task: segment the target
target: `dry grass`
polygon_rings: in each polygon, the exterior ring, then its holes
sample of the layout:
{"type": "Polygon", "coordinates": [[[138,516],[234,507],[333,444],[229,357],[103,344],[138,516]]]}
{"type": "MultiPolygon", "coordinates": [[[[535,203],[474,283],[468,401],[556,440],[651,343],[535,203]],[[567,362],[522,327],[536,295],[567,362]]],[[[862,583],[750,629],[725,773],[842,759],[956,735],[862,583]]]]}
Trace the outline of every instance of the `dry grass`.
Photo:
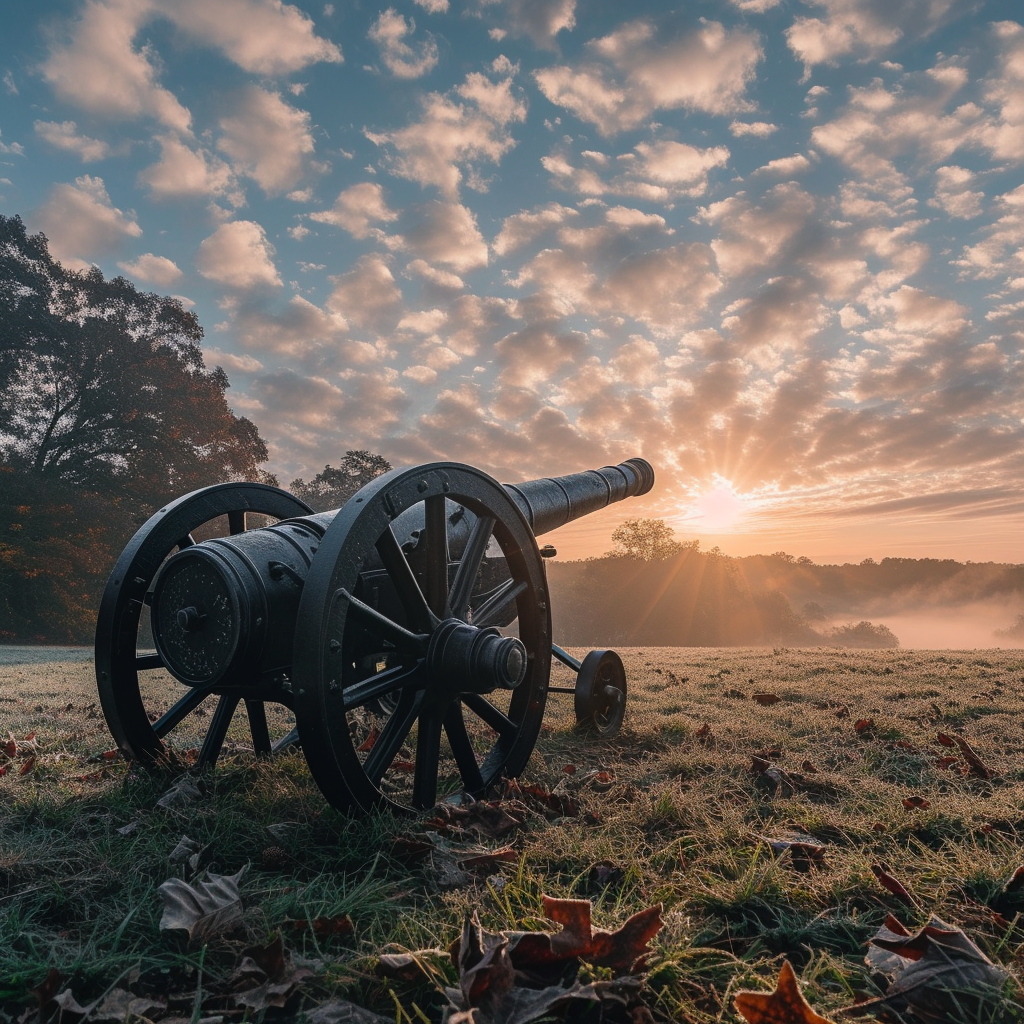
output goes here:
{"type": "MultiPolygon", "coordinates": [[[[537,814],[515,840],[521,861],[486,879],[447,874],[440,858],[409,867],[391,855],[393,837],[423,831],[423,822],[381,816],[349,821],[327,807],[297,754],[259,765],[243,749],[246,733],[239,729],[236,750],[213,774],[208,802],[182,812],[153,809],[168,780],[136,774],[122,763],[88,760],[110,746],[88,664],[0,667],[0,722],[19,737],[36,730],[41,746],[33,771],[0,777],[0,1003],[12,1013],[52,965],[70,974],[83,997],[102,990],[131,963],[150,971],[192,970],[199,955],[159,934],[157,885],[175,871],[166,858],[183,833],[204,848],[202,866],[224,873],[252,863],[245,885],[246,933],[216,941],[203,954],[207,971],[228,971],[245,942],[265,938],[287,918],[350,913],[355,936],[324,941],[300,936],[288,941],[323,964],[308,999],[339,993],[385,1014],[440,1016],[441,998],[429,984],[382,983],[371,971],[381,949],[448,945],[470,906],[493,928],[535,927],[540,921],[540,895],[590,897],[599,923],[609,927],[649,904],[663,902],[666,921],[648,979],[647,999],[659,1020],[734,1021],[730,992],[771,982],[785,957],[795,964],[814,1008],[827,1015],[872,987],[863,964],[864,943],[891,911],[913,927],[934,913],[965,929],[990,956],[1016,971],[1024,951],[1024,898],[999,896],[1003,882],[1024,860],[1024,652],[936,652],[727,649],[635,649],[622,651],[631,683],[626,728],[613,742],[594,742],[573,729],[572,699],[553,695],[526,779],[575,796],[582,813],[554,821],[537,814]],[[787,853],[777,858],[768,841],[807,833],[826,846],[822,869],[798,871],[787,853]],[[994,774],[990,780],[940,765],[939,758],[960,753],[937,742],[939,732],[966,739],[994,774]],[[883,861],[911,892],[917,906],[905,907],[877,884],[870,865],[883,861]],[[777,790],[751,770],[753,755],[763,756],[784,773],[777,790]],[[906,810],[903,799],[925,797],[927,810],[906,810]],[[140,826],[126,837],[116,830],[132,820],[140,826]],[[277,846],[287,855],[271,863],[266,851],[277,846]],[[782,698],[763,707],[755,692],[782,698]]],[[[1007,1002],[983,1020],[1010,1020],[1019,1010],[1007,1002]]],[[[552,682],[572,682],[561,668],[552,682]]]]}

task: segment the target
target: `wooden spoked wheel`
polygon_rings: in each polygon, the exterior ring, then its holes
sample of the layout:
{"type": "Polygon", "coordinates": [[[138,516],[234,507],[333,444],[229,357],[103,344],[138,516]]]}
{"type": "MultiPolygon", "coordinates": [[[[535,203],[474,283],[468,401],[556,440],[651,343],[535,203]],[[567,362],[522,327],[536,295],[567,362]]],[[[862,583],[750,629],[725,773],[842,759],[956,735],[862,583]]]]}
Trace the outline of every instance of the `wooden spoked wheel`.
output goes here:
{"type": "Polygon", "coordinates": [[[253,686],[187,687],[160,671],[166,668],[159,654],[145,650],[139,634],[161,566],[170,554],[196,543],[192,534],[223,516],[232,535],[246,531],[248,514],[284,519],[305,515],[312,510],[303,502],[279,488],[249,483],[225,483],[190,492],[158,511],[140,528],[119,557],[103,594],[98,617],[95,646],[95,670],[102,709],[117,746],[125,757],[151,767],[166,760],[176,746],[198,748],[198,766],[210,766],[216,761],[238,703],[245,702],[255,752],[268,754],[272,746],[266,711],[254,679],[253,686]]]}
{"type": "Polygon", "coordinates": [[[504,777],[516,776],[524,767],[539,735],[550,673],[551,627],[544,573],[532,530],[506,490],[486,474],[463,464],[439,463],[388,473],[367,485],[340,511],[322,539],[301,598],[296,632],[292,690],[303,750],[316,782],[334,807],[365,810],[382,805],[406,812],[432,807],[440,797],[465,791],[479,798],[504,777]],[[400,542],[392,525],[398,517],[421,524],[414,541],[400,542]],[[494,623],[516,626],[502,632],[494,623]]]}

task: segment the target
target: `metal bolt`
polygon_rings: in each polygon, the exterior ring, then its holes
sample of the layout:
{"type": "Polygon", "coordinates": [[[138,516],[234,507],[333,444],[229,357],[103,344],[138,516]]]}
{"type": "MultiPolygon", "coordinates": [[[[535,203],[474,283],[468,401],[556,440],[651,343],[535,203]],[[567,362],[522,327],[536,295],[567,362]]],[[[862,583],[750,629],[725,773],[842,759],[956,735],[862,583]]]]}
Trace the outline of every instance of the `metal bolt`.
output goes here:
{"type": "Polygon", "coordinates": [[[336,653],[341,647],[341,643],[336,639],[332,639],[329,643],[329,648],[331,651],[336,653]]]}
{"type": "Polygon", "coordinates": [[[426,480],[420,480],[417,484],[417,490],[422,493],[428,489],[429,485],[426,480]]]}

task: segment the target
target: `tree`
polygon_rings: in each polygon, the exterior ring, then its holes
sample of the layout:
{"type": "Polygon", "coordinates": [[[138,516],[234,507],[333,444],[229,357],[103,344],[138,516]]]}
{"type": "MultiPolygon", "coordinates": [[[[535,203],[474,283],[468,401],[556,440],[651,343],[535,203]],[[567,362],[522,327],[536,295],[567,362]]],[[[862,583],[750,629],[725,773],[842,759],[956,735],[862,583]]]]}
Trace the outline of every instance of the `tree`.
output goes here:
{"type": "Polygon", "coordinates": [[[197,318],[176,299],[139,291],[122,276],[106,281],[97,267],[85,272],[68,270],[50,256],[45,235],[28,236],[20,217],[0,217],[0,463],[45,479],[64,481],[88,491],[136,499],[147,505],[206,484],[233,479],[270,479],[258,466],[268,459],[266,445],[250,420],[233,415],[224,396],[229,383],[222,368],[206,369],[199,343],[203,333],[197,318]]]}
{"type": "Polygon", "coordinates": [[[307,502],[316,511],[329,511],[339,508],[364,485],[392,468],[391,464],[383,457],[365,450],[347,451],[336,469],[329,464],[308,483],[300,478],[292,481],[290,488],[294,495],[307,502]]]}
{"type": "Polygon", "coordinates": [[[636,559],[642,561],[662,561],[674,556],[688,548],[696,550],[696,541],[686,545],[675,539],[673,530],[663,520],[655,519],[636,518],[624,520],[612,533],[612,540],[615,546],[612,554],[636,559]]]}

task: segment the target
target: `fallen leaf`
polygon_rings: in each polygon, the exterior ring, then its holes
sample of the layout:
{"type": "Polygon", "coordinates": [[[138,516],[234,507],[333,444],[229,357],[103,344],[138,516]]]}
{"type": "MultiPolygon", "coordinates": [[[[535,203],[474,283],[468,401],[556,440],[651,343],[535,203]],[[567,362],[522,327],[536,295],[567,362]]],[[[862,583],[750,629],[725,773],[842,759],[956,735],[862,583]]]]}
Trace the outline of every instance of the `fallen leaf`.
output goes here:
{"type": "Polygon", "coordinates": [[[933,763],[935,767],[942,769],[949,769],[960,764],[959,758],[955,756],[945,756],[935,759],[933,763]]]}
{"type": "Polygon", "coordinates": [[[814,765],[812,761],[808,760],[804,760],[801,765],[801,769],[806,772],[811,773],[818,773],[819,769],[814,765]]]}
{"type": "Polygon", "coordinates": [[[1002,967],[993,963],[963,931],[933,916],[918,932],[911,934],[891,916],[870,943],[891,954],[886,958],[872,957],[870,950],[867,959],[869,966],[885,965],[882,972],[892,979],[884,996],[857,1004],[843,1012],[850,1015],[893,1013],[901,1017],[906,1013],[927,1024],[951,1024],[955,1021],[992,1019],[1008,974],[1002,967]]]}
{"type": "Polygon", "coordinates": [[[17,742],[12,733],[9,733],[9,738],[3,747],[3,751],[8,758],[13,758],[17,756],[18,749],[17,746],[17,742]]]}
{"type": "Polygon", "coordinates": [[[916,906],[912,896],[902,883],[889,873],[888,866],[883,863],[871,864],[871,869],[879,883],[892,894],[901,900],[911,905],[916,906]]]}
{"type": "Polygon", "coordinates": [[[378,976],[395,980],[414,981],[423,976],[434,977],[434,971],[429,965],[430,961],[449,958],[449,951],[437,948],[429,948],[397,954],[382,954],[374,971],[378,976]]]}
{"type": "Polygon", "coordinates": [[[1017,867],[1006,881],[1001,890],[1003,894],[1012,894],[1020,890],[1024,884],[1024,865],[1017,867]]]}
{"type": "Polygon", "coordinates": [[[198,852],[200,848],[197,842],[186,836],[182,836],[178,843],[168,856],[168,861],[173,864],[182,861],[188,861],[192,856],[198,852]]]}
{"type": "Polygon", "coordinates": [[[25,760],[19,769],[18,774],[20,776],[24,776],[33,770],[36,763],[36,758],[34,754],[25,760]]]}
{"type": "Polygon", "coordinates": [[[481,854],[474,855],[460,859],[456,863],[459,868],[467,871],[491,873],[502,863],[518,863],[520,856],[510,845],[498,850],[481,854]]]}
{"type": "Polygon", "coordinates": [[[695,732],[695,737],[703,741],[713,739],[712,729],[708,723],[703,723],[695,732]]]}
{"type": "Polygon", "coordinates": [[[567,764],[563,766],[562,770],[564,774],[569,775],[575,774],[577,770],[577,766],[574,764],[567,764]]]}
{"type": "Polygon", "coordinates": [[[795,871],[808,872],[813,868],[824,869],[830,867],[825,860],[826,845],[812,836],[801,834],[792,836],[776,837],[760,837],[769,845],[776,856],[781,856],[788,852],[790,856],[790,862],[795,871]]]}
{"type": "Polygon", "coordinates": [[[625,876],[624,870],[610,861],[604,860],[593,865],[588,872],[588,879],[592,888],[602,888],[619,883],[625,876]]]}
{"type": "Polygon", "coordinates": [[[345,1000],[332,1000],[315,1009],[305,1011],[304,1018],[308,1024],[394,1024],[395,1018],[393,1014],[387,1017],[379,1015],[345,1000]]]}
{"type": "Polygon", "coordinates": [[[370,732],[363,742],[356,747],[357,752],[368,752],[372,750],[379,736],[379,731],[374,724],[370,732]]]}
{"type": "Polygon", "coordinates": [[[875,724],[873,719],[867,718],[858,719],[854,724],[854,730],[860,735],[865,733],[873,729],[875,724]]]}
{"type": "Polygon", "coordinates": [[[752,699],[762,706],[768,706],[773,705],[782,701],[782,697],[776,694],[768,692],[756,692],[752,694],[752,699]]]}
{"type": "Polygon", "coordinates": [[[902,804],[906,810],[927,810],[930,806],[930,802],[927,798],[917,795],[913,795],[902,799],[902,804]]]}
{"type": "Polygon", "coordinates": [[[296,966],[290,955],[285,952],[280,934],[266,946],[255,946],[244,950],[241,962],[227,983],[232,990],[232,1000],[237,1005],[255,1013],[261,1013],[270,1007],[282,1008],[304,980],[313,976],[314,972],[304,965],[296,966]]]}
{"type": "Polygon", "coordinates": [[[181,775],[156,802],[156,806],[166,809],[176,809],[185,807],[202,799],[205,795],[205,784],[189,775],[181,775]]]}
{"type": "Polygon", "coordinates": [[[955,737],[955,741],[960,750],[963,757],[970,767],[971,773],[980,778],[987,779],[992,778],[995,773],[981,759],[966,740],[960,737],[955,737]]]}
{"type": "Polygon", "coordinates": [[[946,734],[939,732],[936,738],[937,742],[944,746],[951,747],[956,746],[956,741],[946,734]]]}
{"type": "Polygon", "coordinates": [[[783,963],[775,989],[771,994],[748,991],[737,992],[734,998],[734,1008],[751,1024],[835,1024],[830,1020],[816,1013],[807,1002],[800,990],[796,975],[788,959],[783,963]]]}
{"type": "Polygon", "coordinates": [[[208,880],[192,885],[180,879],[170,878],[158,887],[164,905],[159,927],[161,931],[180,930],[187,932],[190,941],[200,942],[229,929],[241,920],[242,910],[239,882],[247,870],[246,864],[233,876],[218,875],[208,871],[208,880]]]}
{"type": "Polygon", "coordinates": [[[391,855],[401,862],[407,864],[414,864],[424,859],[434,848],[433,844],[425,840],[410,836],[399,836],[394,839],[391,849],[391,855]]]}

